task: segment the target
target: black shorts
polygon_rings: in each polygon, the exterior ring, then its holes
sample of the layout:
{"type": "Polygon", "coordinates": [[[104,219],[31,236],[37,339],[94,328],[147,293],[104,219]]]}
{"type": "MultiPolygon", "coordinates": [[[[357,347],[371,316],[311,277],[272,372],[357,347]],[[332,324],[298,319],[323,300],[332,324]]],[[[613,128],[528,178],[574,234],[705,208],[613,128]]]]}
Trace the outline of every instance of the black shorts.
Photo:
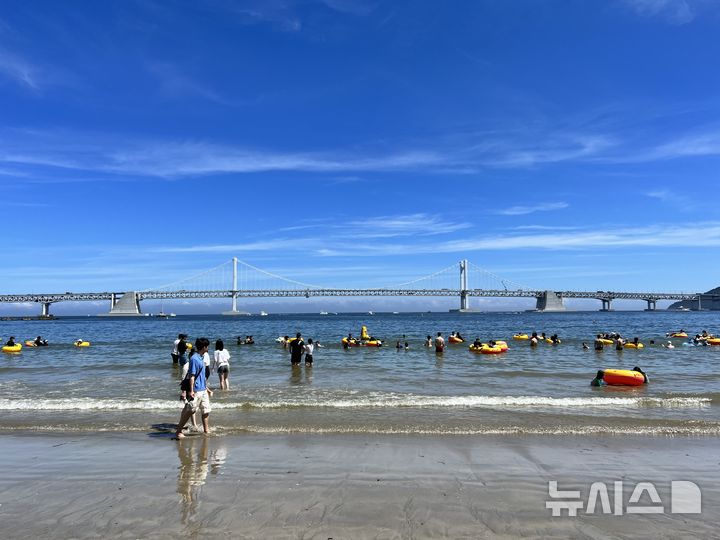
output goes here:
{"type": "Polygon", "coordinates": [[[222,366],[217,369],[217,373],[220,374],[226,374],[226,376],[229,372],[229,366],[222,366]]]}
{"type": "Polygon", "coordinates": [[[209,379],[210,373],[210,368],[209,366],[205,366],[205,375],[206,381],[208,377],[209,379]]]}
{"type": "Polygon", "coordinates": [[[173,363],[178,363],[179,359],[179,355],[177,354],[171,353],[171,358],[172,356],[173,363]]]}
{"type": "Polygon", "coordinates": [[[307,364],[311,364],[313,361],[313,356],[309,354],[306,354],[305,357],[305,363],[307,364]]]}

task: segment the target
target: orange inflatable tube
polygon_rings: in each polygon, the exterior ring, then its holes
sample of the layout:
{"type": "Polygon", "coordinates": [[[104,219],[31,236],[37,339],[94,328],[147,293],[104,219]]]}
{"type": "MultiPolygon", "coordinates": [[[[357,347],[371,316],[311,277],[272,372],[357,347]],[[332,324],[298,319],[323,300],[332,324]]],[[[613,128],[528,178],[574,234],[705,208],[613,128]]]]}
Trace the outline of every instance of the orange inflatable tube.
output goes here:
{"type": "Polygon", "coordinates": [[[603,379],[608,385],[633,386],[639,386],[643,385],[645,380],[643,374],[636,371],[617,369],[605,369],[603,379]]]}

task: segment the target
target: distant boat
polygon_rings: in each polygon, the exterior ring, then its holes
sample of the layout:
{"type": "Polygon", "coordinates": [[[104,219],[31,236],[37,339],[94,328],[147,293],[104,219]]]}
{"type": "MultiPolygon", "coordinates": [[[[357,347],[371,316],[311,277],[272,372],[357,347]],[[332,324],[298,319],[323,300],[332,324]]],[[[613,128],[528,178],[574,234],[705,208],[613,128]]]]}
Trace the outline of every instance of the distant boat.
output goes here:
{"type": "Polygon", "coordinates": [[[320,315],[328,315],[330,314],[326,311],[322,311],[321,310],[320,315]]]}
{"type": "Polygon", "coordinates": [[[374,312],[372,311],[368,311],[368,315],[374,315],[374,312]]]}
{"type": "Polygon", "coordinates": [[[393,311],[392,314],[399,314],[399,312],[395,311],[393,311]]]}
{"type": "Polygon", "coordinates": [[[164,311],[163,306],[163,302],[161,302],[161,308],[160,312],[154,315],[157,318],[162,318],[166,319],[170,317],[174,317],[177,316],[173,313],[166,314],[164,311]]]}
{"type": "Polygon", "coordinates": [[[261,316],[268,316],[268,313],[264,311],[262,311],[258,314],[261,316]]]}

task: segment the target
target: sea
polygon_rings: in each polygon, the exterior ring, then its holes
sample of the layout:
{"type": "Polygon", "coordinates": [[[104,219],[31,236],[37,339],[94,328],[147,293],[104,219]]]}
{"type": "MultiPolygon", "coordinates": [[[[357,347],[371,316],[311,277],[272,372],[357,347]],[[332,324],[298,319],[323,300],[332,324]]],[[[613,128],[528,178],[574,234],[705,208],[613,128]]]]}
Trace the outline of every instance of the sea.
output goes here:
{"type": "MultiPolygon", "coordinates": [[[[61,317],[55,320],[0,321],[2,342],[12,335],[21,341],[41,335],[51,343],[47,348],[24,348],[19,354],[0,353],[0,426],[3,430],[93,432],[147,431],[177,422],[182,406],[179,396],[180,369],[171,360],[172,341],[182,332],[194,338],[222,339],[231,356],[230,389],[213,393],[211,425],[216,435],[246,433],[485,435],[490,434],[599,434],[677,436],[716,436],[720,434],[720,347],[689,345],[673,338],[674,348],[663,348],[667,333],[683,329],[692,335],[705,330],[720,336],[720,312],[660,312],[468,313],[272,314],[265,316],[179,316],[167,319],[154,318],[61,317]],[[467,344],[449,344],[442,355],[424,346],[425,337],[440,332],[446,337],[455,330],[469,340],[506,340],[511,348],[503,355],[479,355],[470,351],[467,344]],[[631,369],[637,365],[649,375],[650,383],[639,387],[591,387],[589,383],[599,368],[631,369]],[[321,343],[311,367],[291,367],[288,353],[275,339],[298,332],[321,343]],[[640,337],[645,349],[592,351],[593,336],[600,332],[618,332],[629,339],[640,337]],[[362,325],[385,346],[342,349],[341,338],[349,333],[359,336],[362,325]],[[512,341],[513,333],[557,333],[563,343],[530,348],[528,341],[512,341]],[[254,345],[237,345],[236,337],[254,336],[254,345]],[[86,349],[72,346],[76,338],[92,342],[86,349]]],[[[210,388],[218,388],[217,374],[210,375],[210,388]]]]}

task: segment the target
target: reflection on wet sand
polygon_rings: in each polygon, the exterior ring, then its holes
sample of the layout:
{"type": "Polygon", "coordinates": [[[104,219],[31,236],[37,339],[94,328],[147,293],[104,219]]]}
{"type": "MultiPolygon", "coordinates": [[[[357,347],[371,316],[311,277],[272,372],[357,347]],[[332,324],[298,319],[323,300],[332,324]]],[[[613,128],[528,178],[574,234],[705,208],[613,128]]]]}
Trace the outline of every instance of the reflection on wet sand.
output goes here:
{"type": "Polygon", "coordinates": [[[227,449],[220,439],[213,439],[203,435],[187,437],[177,443],[179,463],[178,472],[177,489],[182,505],[182,521],[184,525],[196,514],[202,492],[209,470],[214,475],[218,474],[224,465],[227,458],[227,449]]]}

